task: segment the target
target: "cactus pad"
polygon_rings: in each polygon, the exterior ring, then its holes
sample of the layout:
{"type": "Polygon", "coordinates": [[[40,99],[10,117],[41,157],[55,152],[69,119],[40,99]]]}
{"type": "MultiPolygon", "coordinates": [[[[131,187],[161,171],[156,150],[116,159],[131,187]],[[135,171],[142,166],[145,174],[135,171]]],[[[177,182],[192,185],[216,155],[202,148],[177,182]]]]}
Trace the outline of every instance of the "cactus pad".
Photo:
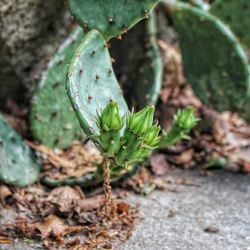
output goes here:
{"type": "Polygon", "coordinates": [[[156,37],[157,28],[156,27],[156,19],[155,14],[153,11],[150,18],[146,23],[146,50],[143,62],[140,67],[136,81],[134,84],[135,92],[135,97],[136,103],[139,109],[140,109],[148,105],[154,104],[155,105],[158,99],[160,92],[162,84],[163,68],[163,63],[160,50],[157,44],[156,37]]]}
{"type": "Polygon", "coordinates": [[[100,0],[96,1],[90,0],[69,0],[69,7],[72,14],[78,22],[82,27],[89,30],[94,29],[99,30],[104,36],[108,40],[109,38],[117,36],[125,32],[141,20],[148,17],[149,13],[154,6],[160,1],[158,0],[119,0],[121,1],[113,0],[100,0]]]}
{"type": "Polygon", "coordinates": [[[210,12],[211,13],[219,18],[229,25],[232,30],[240,40],[243,43],[250,49],[250,32],[249,34],[250,26],[250,1],[248,0],[218,0],[213,4],[211,5],[210,12]]]}
{"type": "Polygon", "coordinates": [[[71,145],[73,141],[81,138],[82,132],[77,118],[73,110],[65,90],[65,83],[67,76],[68,63],[80,42],[83,37],[83,32],[81,28],[77,28],[61,46],[56,54],[49,63],[47,71],[43,73],[42,77],[34,94],[34,96],[31,109],[30,118],[32,133],[35,139],[50,147],[66,148],[71,145]]]}
{"type": "Polygon", "coordinates": [[[19,186],[25,186],[30,184],[37,180],[39,176],[40,169],[40,165],[35,161],[35,156],[31,150],[27,145],[23,143],[21,136],[15,131],[14,131],[0,114],[0,181],[9,184],[19,186]]]}
{"type": "Polygon", "coordinates": [[[74,108],[84,132],[89,136],[97,135],[99,133],[99,129],[97,125],[97,112],[105,108],[108,103],[112,100],[118,103],[122,117],[128,110],[127,105],[123,97],[123,94],[118,83],[115,75],[113,71],[112,64],[105,40],[102,34],[98,30],[93,30],[86,34],[82,42],[75,52],[74,56],[71,60],[68,72],[68,79],[66,85],[68,95],[72,105],[74,108]]]}
{"type": "Polygon", "coordinates": [[[250,95],[250,71],[246,55],[233,34],[219,19],[206,12],[199,9],[183,3],[179,3],[171,7],[171,16],[174,22],[175,27],[179,35],[181,49],[184,62],[184,69],[187,77],[198,97],[207,105],[220,111],[229,110],[239,113],[244,119],[250,120],[250,112],[248,106],[250,95]]]}

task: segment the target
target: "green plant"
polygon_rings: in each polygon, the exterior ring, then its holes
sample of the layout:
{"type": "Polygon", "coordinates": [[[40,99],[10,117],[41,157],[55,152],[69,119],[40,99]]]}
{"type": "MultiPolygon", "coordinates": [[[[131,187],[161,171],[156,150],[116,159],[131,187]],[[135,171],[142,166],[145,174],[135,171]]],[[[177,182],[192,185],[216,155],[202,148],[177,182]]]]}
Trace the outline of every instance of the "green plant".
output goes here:
{"type": "Polygon", "coordinates": [[[137,107],[140,109],[148,105],[155,105],[158,99],[162,84],[163,70],[163,62],[160,50],[157,44],[157,37],[156,39],[157,28],[155,12],[151,12],[150,19],[146,21],[145,26],[146,26],[145,49],[143,60],[143,62],[140,66],[139,72],[137,72],[136,83],[134,87],[134,95],[136,102],[137,107]]]}
{"type": "Polygon", "coordinates": [[[248,32],[250,29],[250,18],[249,20],[250,13],[250,4],[249,0],[218,0],[212,4],[210,10],[209,8],[209,12],[218,17],[227,24],[229,25],[232,30],[243,44],[246,45],[248,50],[250,49],[250,33],[248,32]]]}
{"type": "Polygon", "coordinates": [[[0,181],[5,183],[21,187],[26,186],[34,182],[38,179],[40,170],[40,166],[36,160],[35,156],[31,150],[22,140],[21,136],[17,132],[13,130],[1,114],[0,116],[0,177],[0,181]]]}
{"type": "Polygon", "coordinates": [[[189,107],[183,110],[178,110],[176,114],[174,116],[173,123],[169,131],[164,133],[163,134],[160,139],[159,143],[159,147],[165,147],[163,148],[169,147],[176,144],[178,141],[183,139],[185,140],[189,140],[190,138],[188,135],[191,130],[196,126],[199,120],[199,119],[195,117],[194,111],[194,107],[189,107]]]}
{"type": "MultiPolygon", "coordinates": [[[[160,128],[157,124],[153,125],[154,106],[148,106],[136,113],[129,112],[121,90],[118,84],[111,65],[111,60],[104,37],[98,30],[92,30],[86,34],[82,42],[76,51],[69,65],[68,78],[66,85],[68,95],[72,105],[77,115],[81,125],[86,135],[94,141],[104,156],[103,169],[100,169],[104,177],[104,189],[106,196],[106,209],[108,215],[115,215],[115,203],[112,197],[111,189],[110,185],[111,181],[111,175],[119,175],[123,170],[140,162],[152,152],[158,145],[160,138],[159,136],[160,128]]],[[[184,138],[184,135],[194,126],[197,121],[193,115],[193,111],[190,107],[186,112],[179,112],[175,118],[175,124],[181,134],[180,138],[184,138]]],[[[169,145],[169,141],[165,140],[162,145],[166,144],[169,145]]],[[[176,139],[172,144],[177,141],[176,139]]]]}
{"type": "Polygon", "coordinates": [[[86,30],[90,30],[95,29],[102,33],[106,40],[108,40],[112,37],[118,36],[127,31],[142,19],[147,18],[152,8],[156,6],[159,0],[144,0],[140,1],[130,0],[119,0],[121,1],[113,0],[101,0],[97,1],[87,0],[69,0],[69,8],[72,14],[80,25],[86,30]]]}
{"type": "Polygon", "coordinates": [[[100,130],[99,134],[95,139],[104,157],[103,167],[104,183],[104,189],[108,202],[106,208],[108,214],[112,213],[113,217],[115,214],[116,206],[112,196],[110,184],[110,173],[125,169],[130,165],[136,164],[142,161],[151,154],[151,152],[158,146],[160,127],[157,125],[153,125],[154,106],[148,106],[136,113],[130,113],[126,115],[126,119],[120,115],[117,103],[111,101],[98,116],[97,124],[98,124],[100,130]]]}
{"type": "Polygon", "coordinates": [[[69,61],[84,35],[81,28],[76,28],[69,36],[59,49],[47,66],[47,70],[43,73],[33,97],[30,113],[30,123],[33,137],[47,146],[54,148],[66,148],[71,145],[74,140],[80,139],[83,135],[77,118],[68,99],[65,89],[65,84],[69,61]]]}
{"type": "Polygon", "coordinates": [[[220,111],[229,110],[237,112],[248,121],[250,121],[250,113],[248,108],[250,103],[250,70],[246,54],[239,43],[237,39],[227,26],[216,17],[202,10],[180,2],[171,7],[171,16],[179,36],[181,49],[184,62],[184,67],[185,73],[196,94],[200,98],[203,103],[220,111]]]}

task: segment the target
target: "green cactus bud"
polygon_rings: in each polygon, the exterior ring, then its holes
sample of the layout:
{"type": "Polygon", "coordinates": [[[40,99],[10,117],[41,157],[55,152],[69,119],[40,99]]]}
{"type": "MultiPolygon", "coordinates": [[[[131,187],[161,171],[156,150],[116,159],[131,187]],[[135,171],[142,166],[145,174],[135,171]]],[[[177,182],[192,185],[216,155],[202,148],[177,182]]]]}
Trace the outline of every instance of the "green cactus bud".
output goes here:
{"type": "Polygon", "coordinates": [[[187,109],[183,110],[178,110],[177,114],[174,116],[174,120],[175,124],[176,124],[183,129],[187,130],[191,130],[194,126],[196,126],[199,119],[195,117],[194,110],[194,108],[192,107],[188,107],[187,109]]]}
{"type": "Polygon", "coordinates": [[[159,136],[158,136],[161,129],[160,126],[159,127],[156,123],[149,131],[146,135],[146,138],[145,138],[147,145],[152,146],[158,145],[157,144],[159,141],[159,136]]]}
{"type": "Polygon", "coordinates": [[[100,117],[99,118],[101,130],[102,129],[107,131],[112,130],[120,130],[123,126],[123,118],[120,116],[119,111],[118,104],[115,102],[111,101],[104,109],[101,113],[100,117]]]}
{"type": "Polygon", "coordinates": [[[127,127],[132,131],[138,135],[143,135],[149,131],[152,126],[154,113],[155,107],[152,105],[146,107],[140,111],[134,114],[133,113],[128,117],[127,122],[127,127]]]}

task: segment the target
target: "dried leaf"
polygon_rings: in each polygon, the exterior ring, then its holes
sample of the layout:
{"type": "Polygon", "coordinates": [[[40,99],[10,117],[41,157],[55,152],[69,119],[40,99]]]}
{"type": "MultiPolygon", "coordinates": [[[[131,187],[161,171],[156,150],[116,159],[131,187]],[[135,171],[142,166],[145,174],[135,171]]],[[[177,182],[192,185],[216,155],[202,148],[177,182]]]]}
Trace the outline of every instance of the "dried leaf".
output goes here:
{"type": "Polygon", "coordinates": [[[128,214],[130,206],[128,203],[124,202],[118,202],[117,205],[117,210],[119,213],[123,213],[128,214]]]}
{"type": "Polygon", "coordinates": [[[62,237],[68,234],[74,233],[78,233],[82,231],[84,227],[80,226],[71,226],[67,225],[60,219],[54,215],[50,215],[41,222],[34,223],[30,225],[32,229],[38,230],[40,233],[41,238],[44,239],[50,236],[61,237],[62,237]]]}
{"type": "Polygon", "coordinates": [[[11,197],[12,195],[12,193],[8,187],[9,186],[3,185],[5,184],[0,184],[0,200],[1,204],[5,206],[6,204],[7,199],[11,197]]]}
{"type": "Polygon", "coordinates": [[[80,143],[74,143],[71,148],[64,151],[54,150],[49,148],[44,145],[38,145],[31,142],[27,142],[28,145],[38,152],[41,158],[41,160],[44,166],[44,171],[43,175],[47,176],[54,179],[61,179],[73,177],[80,177],[87,174],[95,172],[97,164],[102,163],[102,156],[98,150],[92,142],[83,145],[80,143]]]}
{"type": "Polygon", "coordinates": [[[152,171],[155,175],[162,176],[167,174],[169,167],[169,165],[164,154],[156,154],[150,157],[150,163],[152,171]]]}
{"type": "Polygon", "coordinates": [[[189,149],[185,151],[180,154],[179,156],[175,157],[175,160],[176,164],[186,166],[192,161],[194,155],[194,151],[193,149],[189,149]]]}
{"type": "Polygon", "coordinates": [[[104,195],[98,195],[96,196],[80,200],[77,203],[77,208],[78,212],[83,211],[87,211],[97,209],[104,205],[105,199],[104,195]]]}
{"type": "Polygon", "coordinates": [[[74,208],[78,202],[85,198],[85,197],[81,189],[76,187],[74,188],[67,186],[62,186],[64,187],[60,187],[53,189],[48,198],[48,202],[49,201],[54,205],[55,205],[60,212],[64,213],[68,213],[72,212],[72,208],[74,208]]]}

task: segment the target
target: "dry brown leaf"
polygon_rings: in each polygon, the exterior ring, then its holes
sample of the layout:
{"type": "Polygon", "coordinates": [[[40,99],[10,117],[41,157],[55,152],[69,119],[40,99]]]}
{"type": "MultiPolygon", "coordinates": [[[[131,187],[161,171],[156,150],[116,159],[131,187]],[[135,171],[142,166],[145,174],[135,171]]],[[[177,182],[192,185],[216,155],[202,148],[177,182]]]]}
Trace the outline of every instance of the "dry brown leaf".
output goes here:
{"type": "Polygon", "coordinates": [[[79,186],[74,188],[68,186],[64,186],[62,187],[58,187],[52,190],[47,200],[51,202],[52,204],[56,206],[59,211],[63,213],[68,213],[72,212],[72,208],[74,208],[78,202],[85,198],[85,196],[79,186]]]}
{"type": "Polygon", "coordinates": [[[130,205],[128,203],[124,202],[118,202],[117,205],[117,210],[119,213],[123,213],[128,214],[130,207],[130,205]]]}
{"type": "Polygon", "coordinates": [[[87,143],[83,145],[80,143],[75,143],[68,149],[64,151],[54,150],[49,148],[44,145],[35,144],[31,142],[26,143],[38,152],[41,156],[41,160],[44,166],[44,170],[43,175],[47,176],[54,179],[63,179],[73,177],[80,177],[87,174],[92,173],[96,171],[96,166],[102,162],[102,157],[100,153],[97,149],[92,142],[87,143]]]}
{"type": "Polygon", "coordinates": [[[61,237],[63,237],[68,234],[74,233],[78,233],[82,231],[84,227],[80,226],[71,226],[67,225],[60,219],[56,216],[54,215],[50,215],[41,222],[37,222],[30,225],[32,229],[38,230],[40,233],[41,238],[44,239],[50,236],[61,237]]]}
{"type": "Polygon", "coordinates": [[[77,203],[76,209],[78,212],[83,211],[87,211],[97,209],[104,205],[105,199],[104,195],[98,195],[96,196],[80,200],[77,203]]]}
{"type": "Polygon", "coordinates": [[[164,154],[156,154],[150,157],[150,163],[152,172],[156,175],[161,176],[166,175],[168,171],[169,167],[169,165],[166,159],[166,155],[164,154]]]}
{"type": "Polygon", "coordinates": [[[175,157],[175,160],[176,164],[185,166],[189,164],[192,160],[194,156],[194,151],[193,149],[189,149],[185,151],[180,154],[179,156],[175,157]]]}
{"type": "Polygon", "coordinates": [[[6,204],[7,199],[12,196],[12,193],[7,185],[1,184],[0,185],[0,201],[3,206],[7,205],[6,204]]]}

